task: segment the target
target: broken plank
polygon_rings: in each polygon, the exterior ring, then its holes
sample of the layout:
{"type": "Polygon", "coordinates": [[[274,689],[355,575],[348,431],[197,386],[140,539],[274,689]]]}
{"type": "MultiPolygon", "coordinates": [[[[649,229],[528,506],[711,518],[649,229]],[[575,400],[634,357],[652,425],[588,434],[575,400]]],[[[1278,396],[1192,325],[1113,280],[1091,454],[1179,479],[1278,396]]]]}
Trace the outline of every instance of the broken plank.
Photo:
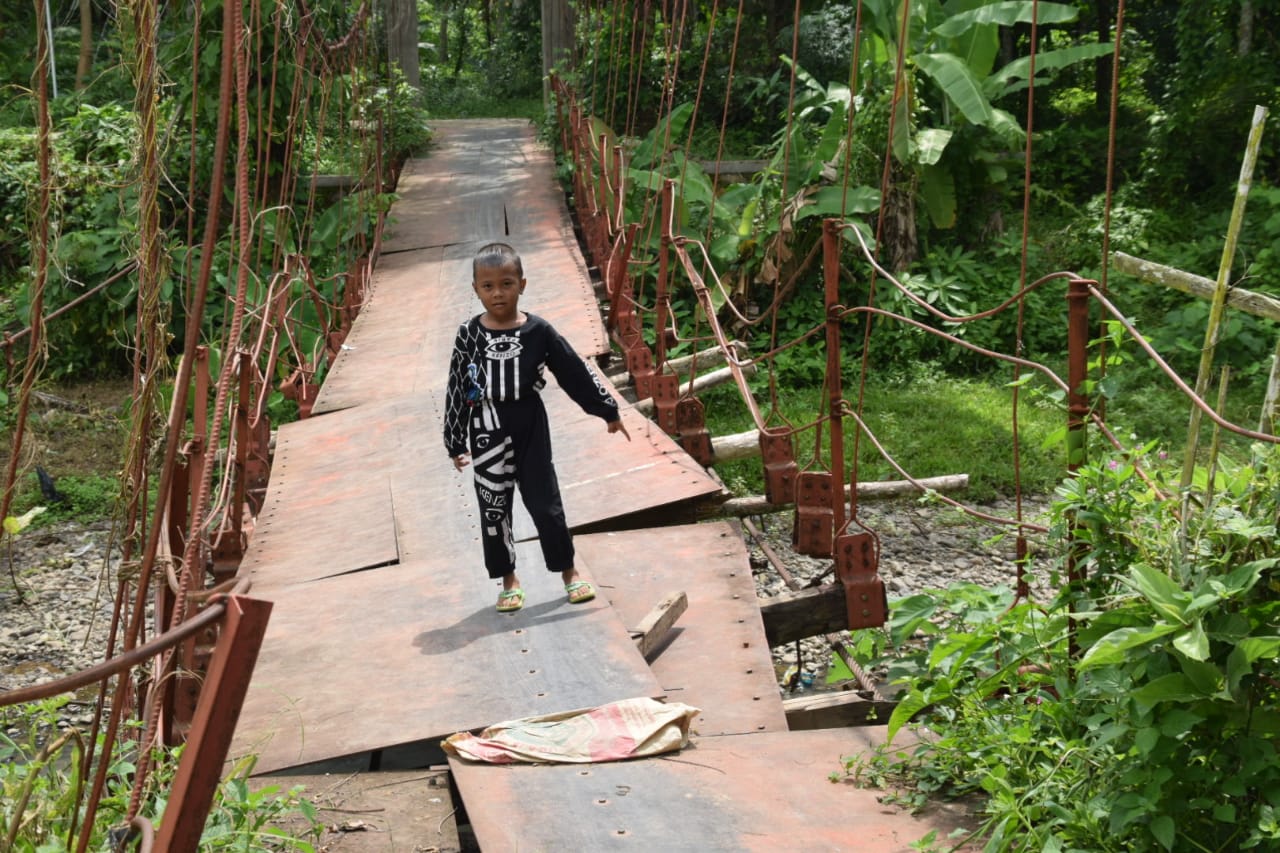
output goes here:
{"type": "Polygon", "coordinates": [[[818,587],[789,592],[767,599],[760,599],[760,610],[764,623],[767,642],[772,647],[827,633],[846,630],[848,626],[848,613],[845,600],[845,590],[841,584],[825,584],[818,587]]]}
{"type": "Polygon", "coordinates": [[[865,699],[852,690],[832,693],[805,695],[784,699],[783,703],[789,729],[795,731],[868,725],[883,725],[897,706],[896,702],[865,699]]]}
{"type": "Polygon", "coordinates": [[[633,638],[642,656],[646,658],[666,639],[675,623],[688,607],[688,601],[685,593],[681,591],[667,596],[652,609],[631,632],[633,638]]]}

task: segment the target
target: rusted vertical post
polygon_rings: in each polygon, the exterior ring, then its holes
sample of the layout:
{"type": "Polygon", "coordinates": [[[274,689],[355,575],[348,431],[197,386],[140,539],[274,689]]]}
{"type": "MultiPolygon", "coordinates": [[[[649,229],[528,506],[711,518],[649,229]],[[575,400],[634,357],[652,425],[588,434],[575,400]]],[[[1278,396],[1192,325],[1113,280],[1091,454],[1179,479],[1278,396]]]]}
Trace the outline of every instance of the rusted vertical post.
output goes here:
{"type": "MultiPolygon", "coordinates": [[[[209,352],[207,346],[197,346],[194,353],[195,360],[194,369],[196,386],[194,395],[192,421],[193,436],[190,442],[188,455],[190,471],[189,482],[194,485],[202,482],[205,467],[207,463],[207,450],[208,406],[210,382],[209,352]]],[[[197,508],[191,506],[190,511],[194,517],[197,508]]]]}
{"type": "Polygon", "coordinates": [[[174,853],[196,853],[231,742],[265,632],[273,603],[244,596],[231,595],[226,598],[226,611],[220,635],[198,703],[187,744],[173,783],[155,849],[174,853]]]}
{"type": "MultiPolygon", "coordinates": [[[[844,476],[844,448],[843,443],[841,353],[840,342],[841,328],[839,288],[840,219],[827,218],[823,224],[823,263],[825,295],[827,360],[827,379],[829,396],[831,473],[835,484],[834,517],[834,533],[838,534],[844,527],[846,518],[842,484],[844,476]]],[[[856,490],[857,484],[851,483],[852,489],[856,490]]]]}
{"type": "Polygon", "coordinates": [[[622,163],[623,151],[621,145],[614,145],[613,150],[613,160],[611,166],[611,182],[614,192],[615,209],[612,213],[612,223],[615,230],[621,227],[624,220],[624,196],[622,163]]]}
{"type": "Polygon", "coordinates": [[[663,185],[661,199],[661,211],[659,263],[655,302],[655,348],[654,368],[659,373],[663,372],[666,359],[666,333],[669,311],[669,287],[670,247],[672,236],[671,222],[674,197],[674,179],[666,179],[663,185]]]}
{"type": "Polygon", "coordinates": [[[632,341],[626,339],[628,331],[620,321],[624,313],[631,314],[631,306],[625,302],[630,298],[631,289],[628,285],[629,275],[628,270],[636,233],[639,228],[639,223],[632,223],[626,226],[620,251],[613,254],[611,261],[607,283],[610,299],[609,315],[607,319],[607,329],[619,333],[624,340],[620,341],[625,349],[632,341]]]}
{"type": "MultiPolygon", "coordinates": [[[[1081,279],[1070,279],[1068,287],[1068,385],[1067,466],[1069,473],[1078,470],[1087,460],[1087,423],[1090,407],[1089,397],[1084,390],[1087,379],[1089,332],[1089,287],[1093,282],[1081,279]]],[[[1082,563],[1086,546],[1075,535],[1077,522],[1072,512],[1069,525],[1069,543],[1066,559],[1067,577],[1070,588],[1078,589],[1085,579],[1082,563]]],[[[1069,655],[1074,659],[1078,654],[1078,644],[1073,619],[1068,638],[1069,655]]],[[[1069,612],[1075,612],[1074,600],[1068,597],[1069,612]]]]}
{"type": "Polygon", "coordinates": [[[253,399],[252,379],[255,366],[250,352],[240,350],[239,391],[237,397],[234,426],[236,447],[232,465],[232,498],[227,526],[233,542],[224,543],[219,555],[223,560],[232,559],[237,567],[229,570],[229,575],[234,575],[243,552],[243,519],[246,500],[248,458],[251,447],[250,412],[253,399]]]}
{"type": "Polygon", "coordinates": [[[595,207],[607,217],[610,211],[608,201],[610,170],[606,154],[608,150],[606,133],[599,133],[598,138],[599,166],[599,186],[601,191],[599,195],[599,201],[595,202],[595,207]]]}

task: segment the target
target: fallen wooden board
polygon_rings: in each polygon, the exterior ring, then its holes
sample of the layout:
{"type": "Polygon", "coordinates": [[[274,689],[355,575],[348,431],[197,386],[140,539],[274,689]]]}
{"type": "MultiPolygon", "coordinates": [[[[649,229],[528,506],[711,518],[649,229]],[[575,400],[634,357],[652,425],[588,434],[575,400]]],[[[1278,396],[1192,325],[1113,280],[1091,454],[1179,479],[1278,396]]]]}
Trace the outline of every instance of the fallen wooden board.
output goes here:
{"type": "Polygon", "coordinates": [[[876,724],[884,724],[897,706],[896,702],[865,699],[851,691],[802,695],[784,699],[783,704],[790,730],[796,731],[876,724]]]}
{"type": "Polygon", "coordinates": [[[688,608],[688,599],[683,591],[667,596],[653,608],[637,626],[631,629],[631,634],[642,656],[647,659],[652,652],[666,640],[675,623],[688,608]]]}
{"type": "Polygon", "coordinates": [[[849,620],[844,587],[840,584],[825,584],[818,587],[791,592],[784,592],[770,598],[760,599],[760,611],[769,645],[773,647],[819,635],[847,629],[849,620]]]}

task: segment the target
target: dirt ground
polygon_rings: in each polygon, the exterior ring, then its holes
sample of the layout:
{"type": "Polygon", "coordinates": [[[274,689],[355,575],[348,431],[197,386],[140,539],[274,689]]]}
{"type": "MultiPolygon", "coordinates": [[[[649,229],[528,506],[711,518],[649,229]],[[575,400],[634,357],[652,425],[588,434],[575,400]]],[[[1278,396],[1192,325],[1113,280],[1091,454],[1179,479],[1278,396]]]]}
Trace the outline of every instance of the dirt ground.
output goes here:
{"type": "MultiPolygon", "coordinates": [[[[81,382],[39,385],[32,397],[19,457],[18,493],[34,494],[38,487],[34,472],[37,464],[56,479],[67,476],[114,476],[121,470],[127,425],[126,418],[130,398],[131,380],[126,377],[81,382]]],[[[17,412],[16,394],[4,414],[4,434],[0,449],[0,458],[7,468],[13,445],[13,427],[17,412]]]]}

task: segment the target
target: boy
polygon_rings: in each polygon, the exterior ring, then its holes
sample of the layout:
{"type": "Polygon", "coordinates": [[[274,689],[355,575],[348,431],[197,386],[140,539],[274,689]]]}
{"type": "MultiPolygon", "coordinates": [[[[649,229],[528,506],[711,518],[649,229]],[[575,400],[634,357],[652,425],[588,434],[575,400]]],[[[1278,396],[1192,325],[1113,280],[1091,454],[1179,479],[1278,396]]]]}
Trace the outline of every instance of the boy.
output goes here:
{"type": "Polygon", "coordinates": [[[615,400],[565,340],[544,319],[518,310],[518,302],[526,287],[520,255],[508,244],[492,243],[480,248],[473,260],[473,287],[485,311],[459,327],[450,363],[444,423],[444,444],[458,471],[474,461],[475,488],[479,504],[484,558],[489,577],[503,580],[496,610],[511,613],[523,607],[524,595],[516,575],[512,520],[514,490],[517,485],[537,530],[548,571],[560,572],[570,604],[591,601],[596,591],[574,568],[574,547],[566,523],[553,464],[548,420],[539,392],[545,384],[543,368],[549,368],[567,394],[587,412],[605,419],[609,433],[620,432],[630,441],[615,400]]]}

